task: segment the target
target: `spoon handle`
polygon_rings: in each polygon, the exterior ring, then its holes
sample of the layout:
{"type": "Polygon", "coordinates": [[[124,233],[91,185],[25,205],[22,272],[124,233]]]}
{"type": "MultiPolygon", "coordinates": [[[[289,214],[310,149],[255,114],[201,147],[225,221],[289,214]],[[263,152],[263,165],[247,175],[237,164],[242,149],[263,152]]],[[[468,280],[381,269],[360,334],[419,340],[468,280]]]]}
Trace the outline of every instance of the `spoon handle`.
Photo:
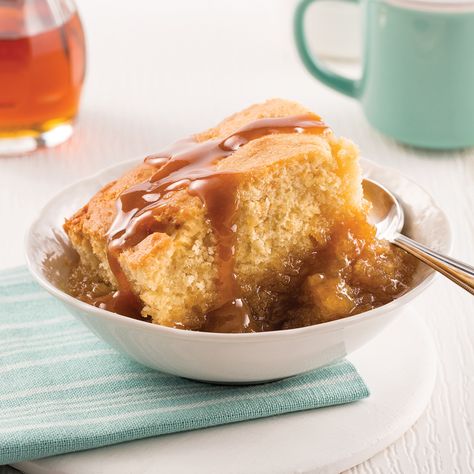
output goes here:
{"type": "Polygon", "coordinates": [[[438,271],[470,293],[474,295],[474,267],[467,264],[441,254],[405,236],[401,234],[396,234],[391,242],[416,257],[423,262],[438,271]]]}

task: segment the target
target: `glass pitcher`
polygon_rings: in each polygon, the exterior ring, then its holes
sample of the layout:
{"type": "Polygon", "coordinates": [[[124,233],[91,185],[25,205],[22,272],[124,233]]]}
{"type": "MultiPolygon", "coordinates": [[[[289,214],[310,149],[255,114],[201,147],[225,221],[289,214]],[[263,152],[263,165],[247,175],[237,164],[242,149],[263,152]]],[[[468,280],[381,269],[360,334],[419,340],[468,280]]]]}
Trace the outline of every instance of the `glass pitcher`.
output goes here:
{"type": "Polygon", "coordinates": [[[75,5],[72,0],[0,0],[0,155],[9,155],[27,152],[42,147],[50,147],[63,142],[71,136],[73,128],[73,121],[76,116],[85,72],[85,51],[84,36],[80,19],[75,5]]]}

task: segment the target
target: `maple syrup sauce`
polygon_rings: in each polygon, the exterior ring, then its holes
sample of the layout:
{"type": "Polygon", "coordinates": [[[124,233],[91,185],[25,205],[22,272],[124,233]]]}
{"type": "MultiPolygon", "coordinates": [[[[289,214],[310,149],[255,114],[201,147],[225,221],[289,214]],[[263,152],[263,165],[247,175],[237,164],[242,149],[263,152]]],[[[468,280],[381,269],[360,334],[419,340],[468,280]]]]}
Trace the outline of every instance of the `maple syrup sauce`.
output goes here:
{"type": "Polygon", "coordinates": [[[186,189],[189,194],[199,197],[205,207],[217,244],[218,286],[218,300],[214,309],[207,314],[204,331],[239,332],[252,329],[249,309],[241,296],[240,288],[234,270],[235,235],[235,217],[237,209],[236,194],[239,181],[239,174],[230,170],[220,171],[215,165],[252,140],[271,134],[305,133],[320,134],[328,128],[317,115],[307,115],[259,119],[243,127],[228,137],[199,142],[192,138],[181,140],[159,153],[147,157],[144,162],[157,168],[148,180],[130,187],[120,195],[116,202],[117,210],[116,216],[108,232],[108,261],[117,281],[118,291],[96,300],[95,305],[120,314],[140,319],[142,306],[120,264],[119,257],[124,250],[135,246],[152,233],[165,231],[164,225],[155,217],[160,208],[168,204],[170,196],[176,191],[186,189]]]}

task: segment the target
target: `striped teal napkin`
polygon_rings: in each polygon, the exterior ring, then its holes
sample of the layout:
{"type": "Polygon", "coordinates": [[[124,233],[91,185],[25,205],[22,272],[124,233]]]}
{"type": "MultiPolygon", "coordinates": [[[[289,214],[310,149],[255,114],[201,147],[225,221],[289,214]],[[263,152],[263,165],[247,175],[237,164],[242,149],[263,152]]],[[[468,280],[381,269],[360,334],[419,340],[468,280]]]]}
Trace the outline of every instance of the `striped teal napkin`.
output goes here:
{"type": "Polygon", "coordinates": [[[35,284],[24,267],[0,272],[0,465],[98,447],[142,438],[276,415],[284,413],[352,402],[368,396],[368,389],[352,365],[346,361],[299,376],[276,382],[254,386],[215,386],[183,379],[148,369],[113,350],[67,313],[63,307],[35,284]]]}

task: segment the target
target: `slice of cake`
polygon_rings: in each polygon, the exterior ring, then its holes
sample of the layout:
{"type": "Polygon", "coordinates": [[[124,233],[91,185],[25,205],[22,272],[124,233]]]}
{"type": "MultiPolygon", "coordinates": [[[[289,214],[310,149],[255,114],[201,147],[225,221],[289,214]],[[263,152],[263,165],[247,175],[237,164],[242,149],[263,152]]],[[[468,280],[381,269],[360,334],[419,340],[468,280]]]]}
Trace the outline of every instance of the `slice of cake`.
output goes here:
{"type": "MultiPolygon", "coordinates": [[[[277,99],[252,106],[226,119],[214,128],[178,142],[162,152],[147,158],[144,162],[98,192],[89,202],[65,223],[64,228],[80,257],[82,273],[88,281],[76,295],[93,304],[129,316],[147,319],[154,323],[187,329],[229,332],[261,331],[317,323],[324,314],[317,307],[322,297],[317,268],[318,256],[326,252],[336,233],[341,236],[341,223],[365,222],[365,203],[363,199],[357,149],[350,141],[338,137],[313,113],[296,103],[277,99]]],[[[352,314],[355,308],[342,304],[341,315],[352,314]]],[[[352,252],[351,269],[361,251],[352,252]]],[[[368,226],[364,235],[375,239],[368,226]]],[[[335,273],[340,276],[343,266],[335,273]]]]}

